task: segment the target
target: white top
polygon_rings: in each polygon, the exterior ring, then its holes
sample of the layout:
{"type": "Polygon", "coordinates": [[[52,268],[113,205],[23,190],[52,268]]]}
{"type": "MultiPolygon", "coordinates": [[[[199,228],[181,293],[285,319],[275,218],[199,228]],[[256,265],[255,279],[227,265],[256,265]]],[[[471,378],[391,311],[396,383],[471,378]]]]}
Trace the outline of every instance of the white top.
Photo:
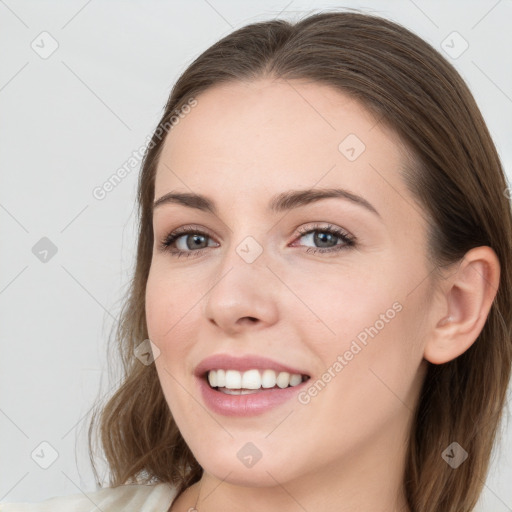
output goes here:
{"type": "Polygon", "coordinates": [[[177,493],[177,489],[166,482],[151,485],[139,484],[122,485],[117,487],[106,487],[92,492],[52,497],[37,503],[12,503],[0,502],[0,512],[133,512],[167,512],[177,493]]]}

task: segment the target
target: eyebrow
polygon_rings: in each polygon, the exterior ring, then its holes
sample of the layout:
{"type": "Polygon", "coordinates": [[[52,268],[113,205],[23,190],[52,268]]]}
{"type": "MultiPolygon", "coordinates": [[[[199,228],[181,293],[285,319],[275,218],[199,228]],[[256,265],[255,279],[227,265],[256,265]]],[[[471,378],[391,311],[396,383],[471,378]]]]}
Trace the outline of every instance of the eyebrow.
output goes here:
{"type": "MultiPolygon", "coordinates": [[[[281,193],[271,198],[268,208],[273,213],[278,213],[307,205],[324,199],[333,198],[338,198],[350,201],[364,208],[381,218],[380,214],[372,204],[362,197],[344,189],[337,188],[293,190],[281,193]]],[[[170,192],[157,199],[153,204],[153,211],[157,208],[165,204],[176,204],[208,212],[217,215],[217,208],[215,202],[211,199],[203,195],[194,193],[182,193],[170,192]]]]}

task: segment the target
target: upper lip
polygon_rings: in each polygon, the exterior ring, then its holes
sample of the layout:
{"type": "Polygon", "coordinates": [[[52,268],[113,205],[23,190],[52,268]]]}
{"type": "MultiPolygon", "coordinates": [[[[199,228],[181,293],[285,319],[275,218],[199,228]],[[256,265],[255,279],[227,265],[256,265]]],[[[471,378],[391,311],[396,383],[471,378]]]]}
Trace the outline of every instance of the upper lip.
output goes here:
{"type": "Polygon", "coordinates": [[[291,374],[300,374],[310,376],[307,372],[273,360],[262,356],[254,355],[247,355],[240,357],[236,357],[226,354],[216,354],[203,359],[197,366],[194,372],[196,376],[201,377],[208,373],[210,370],[221,369],[231,369],[241,371],[245,371],[253,369],[262,369],[260,370],[270,369],[279,372],[287,372],[291,374]]]}

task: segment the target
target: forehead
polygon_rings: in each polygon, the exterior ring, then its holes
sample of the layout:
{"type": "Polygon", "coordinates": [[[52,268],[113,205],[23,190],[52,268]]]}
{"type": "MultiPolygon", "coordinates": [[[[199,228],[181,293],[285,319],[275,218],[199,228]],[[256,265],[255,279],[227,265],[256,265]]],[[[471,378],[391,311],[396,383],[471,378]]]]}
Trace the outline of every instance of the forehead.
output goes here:
{"type": "Polygon", "coordinates": [[[236,201],[229,191],[236,191],[238,197],[265,196],[290,189],[341,186],[367,197],[373,203],[381,203],[400,190],[406,193],[398,178],[398,168],[403,164],[399,138],[373,117],[362,105],[347,95],[325,84],[265,79],[246,83],[238,82],[219,85],[205,91],[196,98],[197,104],[167,135],[157,169],[155,184],[155,199],[172,190],[191,191],[236,201]]]}

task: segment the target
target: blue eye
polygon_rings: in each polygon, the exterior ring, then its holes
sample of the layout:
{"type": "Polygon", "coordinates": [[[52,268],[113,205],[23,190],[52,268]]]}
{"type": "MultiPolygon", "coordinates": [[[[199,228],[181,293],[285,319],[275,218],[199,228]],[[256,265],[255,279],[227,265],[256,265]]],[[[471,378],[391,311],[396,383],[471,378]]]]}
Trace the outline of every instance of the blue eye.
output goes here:
{"type": "MultiPolygon", "coordinates": [[[[162,251],[169,252],[172,256],[181,257],[199,256],[205,249],[209,247],[208,241],[211,238],[209,234],[199,229],[192,226],[183,226],[170,233],[161,241],[159,246],[162,251]],[[182,247],[175,247],[181,243],[182,247]]],[[[327,244],[327,246],[319,247],[308,247],[305,252],[314,254],[317,253],[333,253],[355,246],[355,238],[344,231],[331,225],[324,227],[319,225],[315,225],[308,228],[302,228],[298,230],[299,235],[298,239],[306,237],[310,237],[311,241],[316,244],[327,244]],[[337,242],[341,240],[342,244],[337,242]]]]}
{"type": "Polygon", "coordinates": [[[328,247],[318,247],[308,248],[307,253],[328,253],[337,252],[341,250],[346,249],[355,245],[355,238],[344,231],[331,225],[324,227],[317,225],[307,228],[301,228],[297,231],[302,235],[298,238],[309,237],[315,244],[322,244],[327,243],[328,247]],[[336,243],[336,239],[341,240],[341,244],[336,243]],[[334,241],[334,245],[328,245],[334,241]]]}
{"type": "Polygon", "coordinates": [[[161,250],[169,252],[173,256],[179,257],[183,255],[187,257],[192,255],[196,256],[202,252],[204,248],[199,246],[205,241],[211,237],[208,234],[196,228],[184,226],[175,230],[167,235],[160,245],[161,250]],[[183,237],[187,250],[174,247],[183,237]]]}

